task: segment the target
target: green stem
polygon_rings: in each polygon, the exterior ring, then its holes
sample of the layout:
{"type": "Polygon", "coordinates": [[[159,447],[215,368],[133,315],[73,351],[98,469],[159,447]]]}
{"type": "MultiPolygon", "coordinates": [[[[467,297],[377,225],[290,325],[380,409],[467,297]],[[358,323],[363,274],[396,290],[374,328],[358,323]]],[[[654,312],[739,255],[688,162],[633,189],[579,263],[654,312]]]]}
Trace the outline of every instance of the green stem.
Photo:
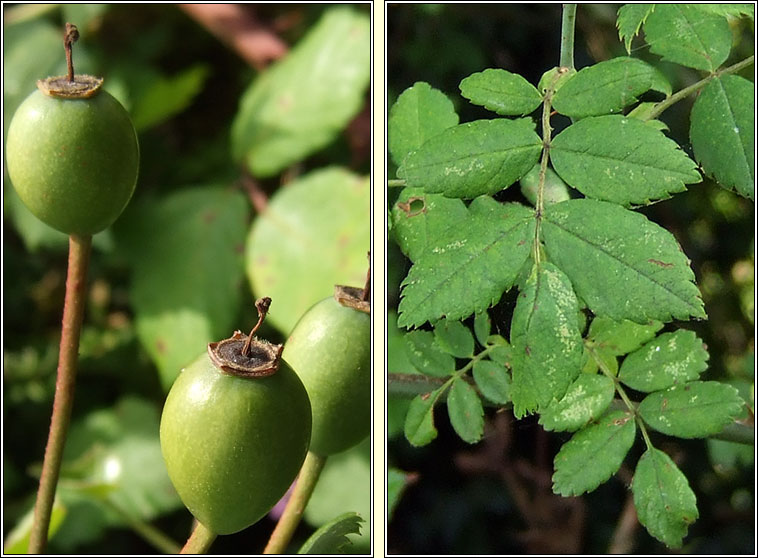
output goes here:
{"type": "Polygon", "coordinates": [[[302,517],[304,511],[311,496],[326,462],[327,458],[309,451],[301,469],[295,487],[282,515],[273,531],[263,552],[265,554],[284,554],[291,539],[302,517]]]}
{"type": "Polygon", "coordinates": [[[388,387],[388,394],[393,396],[411,399],[416,396],[431,392],[443,386],[445,381],[441,378],[418,374],[388,373],[387,379],[388,387]]]}
{"type": "Polygon", "coordinates": [[[419,374],[388,373],[388,395],[407,399],[411,399],[417,396],[428,394],[435,391],[439,391],[438,397],[446,397],[445,392],[452,384],[455,379],[462,378],[469,383],[477,392],[482,400],[483,405],[490,407],[503,408],[508,408],[510,403],[505,405],[492,403],[482,396],[474,382],[464,377],[466,373],[472,368],[476,362],[486,357],[497,345],[493,344],[488,346],[472,358],[468,363],[445,378],[435,377],[419,374]]]}
{"type": "Polygon", "coordinates": [[[82,236],[73,235],[69,236],[69,251],[68,266],[56,385],[49,435],[45,452],[30,537],[29,553],[43,553],[47,544],[47,537],[67,432],[70,422],[74,398],[79,342],[86,301],[87,273],[91,248],[91,235],[82,236]]]}
{"type": "Polygon", "coordinates": [[[535,234],[533,246],[533,257],[535,265],[539,265],[541,258],[540,251],[541,221],[544,209],[544,192],[546,173],[549,161],[549,152],[552,139],[552,131],[550,120],[552,108],[551,104],[555,86],[563,73],[559,70],[548,87],[543,100],[542,123],[543,146],[537,192],[536,207],[536,213],[535,234]]]}
{"type": "Polygon", "coordinates": [[[387,183],[388,187],[403,187],[406,185],[406,181],[403,179],[388,179],[387,183]]]}
{"type": "Polygon", "coordinates": [[[575,30],[576,4],[563,4],[562,17],[561,39],[560,62],[560,66],[574,69],[574,38],[575,30]]]}
{"type": "Polygon", "coordinates": [[[751,56],[733,65],[718,71],[683,89],[655,105],[651,112],[647,115],[646,120],[651,120],[656,118],[669,107],[699,90],[709,83],[714,78],[734,73],[754,63],[754,55],[751,56]]]}
{"type": "Polygon", "coordinates": [[[133,516],[109,498],[106,498],[101,501],[122,518],[124,522],[128,525],[141,537],[155,548],[165,554],[176,554],[180,552],[180,545],[163,532],[146,522],[133,516]]]}
{"type": "Polygon", "coordinates": [[[207,528],[201,523],[197,521],[193,532],[179,553],[184,554],[205,554],[209,549],[216,538],[217,534],[207,528]]]}

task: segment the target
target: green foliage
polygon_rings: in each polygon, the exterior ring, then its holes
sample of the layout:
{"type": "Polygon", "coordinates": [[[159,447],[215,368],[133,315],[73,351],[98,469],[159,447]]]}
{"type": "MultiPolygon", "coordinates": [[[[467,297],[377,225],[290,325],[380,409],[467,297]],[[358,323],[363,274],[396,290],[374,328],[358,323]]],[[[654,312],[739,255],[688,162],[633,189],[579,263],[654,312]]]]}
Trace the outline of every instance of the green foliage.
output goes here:
{"type": "Polygon", "coordinates": [[[575,118],[581,118],[618,112],[625,107],[637,102],[638,96],[652,88],[657,71],[644,61],[627,57],[618,57],[583,69],[569,79],[555,94],[552,105],[559,113],[575,118]]]}
{"type": "Polygon", "coordinates": [[[686,319],[690,316],[704,319],[705,311],[688,260],[671,234],[639,214],[610,203],[588,199],[577,199],[546,207],[543,231],[546,253],[570,279],[577,294],[596,315],[609,317],[615,320],[630,320],[642,323],[654,320],[686,319]]]}
{"type": "Polygon", "coordinates": [[[661,132],[634,118],[626,118],[620,115],[608,115],[583,119],[560,133],[552,142],[551,159],[556,173],[571,186],[579,190],[587,197],[614,202],[622,205],[647,204],[655,200],[669,197],[669,193],[685,191],[684,184],[700,182],[701,178],[692,161],[670,140],[661,132]]]}
{"type": "MultiPolygon", "coordinates": [[[[343,452],[330,456],[326,463],[303,516],[310,525],[321,526],[344,514],[351,513],[356,514],[365,521],[372,517],[371,468],[371,441],[367,439],[359,444],[343,452]]],[[[367,524],[358,531],[354,531],[346,535],[350,545],[343,549],[350,554],[369,554],[371,540],[371,530],[367,524]]]]}
{"type": "MultiPolygon", "coordinates": [[[[31,509],[6,536],[4,541],[3,552],[7,554],[28,554],[28,549],[35,510],[31,509]]],[[[57,498],[52,506],[50,524],[48,530],[48,537],[53,537],[66,517],[67,511],[57,498]]]]}
{"type": "Polygon", "coordinates": [[[678,4],[657,4],[646,20],[643,28],[651,51],[666,60],[692,68],[708,71],[714,71],[727,60],[732,44],[732,35],[725,17],[701,11],[696,5],[678,4]]]}
{"type": "Polygon", "coordinates": [[[399,166],[408,154],[419,147],[432,136],[446,129],[458,124],[459,120],[451,101],[442,93],[424,82],[420,82],[402,92],[392,107],[389,116],[390,125],[399,132],[390,139],[389,150],[395,163],[399,166]]]}
{"type": "Polygon", "coordinates": [[[618,376],[620,381],[633,389],[644,392],[657,391],[695,379],[707,368],[708,353],[702,343],[692,331],[678,330],[670,333],[663,333],[645,345],[631,353],[624,361],[618,376]]]}
{"type": "Polygon", "coordinates": [[[398,177],[403,178],[409,187],[423,187],[428,193],[442,193],[448,197],[474,198],[482,194],[492,194],[510,185],[527,173],[537,161],[541,148],[539,138],[534,131],[534,123],[529,119],[503,120],[482,120],[451,127],[432,137],[418,149],[408,154],[398,171],[398,177]]]}
{"type": "Polygon", "coordinates": [[[673,386],[665,390],[652,393],[643,399],[638,408],[639,416],[651,427],[665,434],[682,438],[697,438],[710,436],[719,432],[739,415],[744,403],[733,386],[717,382],[702,382],[696,381],[673,386]]]}
{"type": "Polygon", "coordinates": [[[570,385],[579,373],[582,354],[581,336],[577,319],[578,303],[569,281],[565,274],[550,262],[534,267],[532,273],[523,288],[514,311],[511,326],[511,340],[514,356],[512,386],[513,413],[519,418],[548,406],[554,400],[561,399],[570,385]]]}
{"type": "Polygon", "coordinates": [[[462,96],[470,100],[473,104],[483,106],[489,110],[501,115],[525,115],[531,113],[538,108],[542,101],[540,93],[537,89],[521,76],[501,69],[488,69],[483,72],[473,74],[461,81],[460,87],[462,96]]]}
{"type": "Polygon", "coordinates": [[[754,159],[755,132],[754,97],[754,84],[739,76],[727,75],[712,80],[703,90],[695,101],[692,111],[690,134],[695,156],[707,174],[712,176],[726,188],[733,189],[743,196],[753,199],[755,178],[754,159]]]}
{"type": "Polygon", "coordinates": [[[246,229],[247,209],[243,195],[218,186],[201,186],[172,193],[159,200],[137,205],[116,236],[133,272],[129,295],[136,314],[135,327],[140,340],[158,367],[162,386],[168,390],[181,369],[195,359],[209,342],[228,336],[234,325],[241,297],[237,287],[242,279],[240,256],[237,246],[246,229]]]}
{"type": "Polygon", "coordinates": [[[359,534],[361,525],[364,521],[359,515],[351,512],[346,513],[336,517],[331,521],[323,525],[314,533],[309,538],[298,551],[298,554],[332,554],[343,553],[349,548],[350,542],[347,536],[349,534],[359,534]]]}
{"type": "Polygon", "coordinates": [[[483,196],[473,201],[468,208],[468,217],[457,226],[448,228],[435,238],[434,248],[426,247],[405,279],[398,326],[419,325],[445,316],[449,319],[460,319],[485,310],[499,300],[502,294],[513,285],[531,250],[530,238],[534,233],[535,224],[532,211],[519,204],[498,204],[491,198],[483,196]],[[463,230],[467,231],[467,238],[460,237],[463,230]]]}
{"type": "Polygon", "coordinates": [[[640,523],[645,526],[649,533],[671,547],[680,547],[689,527],[699,516],[695,496],[686,478],[667,454],[655,448],[650,448],[641,457],[635,470],[632,487],[635,506],[640,523]]]}
{"type": "Polygon", "coordinates": [[[610,405],[615,393],[614,381],[610,376],[583,373],[571,384],[562,398],[548,406],[540,415],[539,421],[545,430],[564,431],[576,431],[589,422],[600,417],[610,405]]]}
{"type": "Polygon", "coordinates": [[[608,479],[617,471],[634,441],[636,432],[635,422],[631,413],[623,411],[615,411],[606,414],[595,423],[582,429],[563,445],[555,458],[555,472],[553,476],[553,491],[564,496],[575,496],[593,490],[608,479]]]}
{"type": "Polygon", "coordinates": [[[497,118],[458,123],[453,110],[443,93],[419,82],[399,96],[389,122],[389,146],[403,145],[402,134],[413,131],[403,150],[392,151],[402,188],[389,210],[392,237],[411,264],[401,286],[397,325],[411,330],[402,335],[413,370],[389,380],[405,398],[417,386],[405,417],[404,437],[414,446],[428,446],[438,435],[434,412],[444,400],[452,429],[465,443],[477,443],[488,425],[487,407],[510,407],[517,419],[536,412],[544,430],[575,432],[554,458],[553,492],[567,497],[591,492],[612,477],[629,458],[638,433],[647,445],[631,487],[640,521],[660,542],[678,547],[698,513],[689,483],[649,434],[652,430],[677,438],[702,438],[719,434],[734,423],[746,405],[735,389],[722,382],[698,380],[707,367],[709,354],[697,333],[664,324],[708,317],[690,260],[673,234],[636,209],[668,198],[703,180],[700,169],[726,188],[753,197],[753,84],[724,66],[733,47],[726,15],[738,15],[745,9],[708,9],[696,5],[626,5],[618,11],[619,36],[630,53],[632,38],[642,30],[651,52],[678,65],[709,73],[686,93],[700,92],[691,115],[691,141],[699,167],[658,117],[679,98],[660,69],[635,57],[612,58],[579,70],[548,69],[536,87],[517,73],[496,69],[479,70],[459,81],[462,97],[501,116],[528,116],[542,105],[541,136],[535,133],[535,118],[497,118]],[[573,121],[553,137],[554,114],[569,116],[573,121]],[[535,208],[527,207],[508,186],[521,179],[521,193],[535,208]],[[428,383],[416,379],[417,372],[430,377],[428,383]],[[651,102],[660,93],[667,98],[651,102]]]}
{"type": "Polygon", "coordinates": [[[482,403],[475,391],[465,380],[459,377],[452,381],[447,401],[447,407],[452,426],[460,437],[466,442],[473,443],[478,442],[483,433],[484,424],[482,403]]]}

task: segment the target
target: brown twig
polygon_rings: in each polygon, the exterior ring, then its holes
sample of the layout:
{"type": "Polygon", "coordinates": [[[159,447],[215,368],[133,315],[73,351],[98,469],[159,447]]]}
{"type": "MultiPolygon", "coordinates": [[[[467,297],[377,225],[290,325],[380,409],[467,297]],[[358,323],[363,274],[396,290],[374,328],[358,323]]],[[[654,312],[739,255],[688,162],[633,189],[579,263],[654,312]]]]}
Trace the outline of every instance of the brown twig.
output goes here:
{"type": "Polygon", "coordinates": [[[181,9],[220,40],[236,52],[251,66],[257,70],[262,70],[271,62],[284,56],[288,50],[287,44],[274,32],[260,23],[254,16],[252,7],[248,5],[230,4],[178,4],[181,9]]]}
{"type": "Polygon", "coordinates": [[[246,191],[256,213],[261,214],[265,212],[268,204],[268,195],[260,186],[259,182],[252,176],[248,172],[244,172],[242,178],[242,185],[246,191]]]}

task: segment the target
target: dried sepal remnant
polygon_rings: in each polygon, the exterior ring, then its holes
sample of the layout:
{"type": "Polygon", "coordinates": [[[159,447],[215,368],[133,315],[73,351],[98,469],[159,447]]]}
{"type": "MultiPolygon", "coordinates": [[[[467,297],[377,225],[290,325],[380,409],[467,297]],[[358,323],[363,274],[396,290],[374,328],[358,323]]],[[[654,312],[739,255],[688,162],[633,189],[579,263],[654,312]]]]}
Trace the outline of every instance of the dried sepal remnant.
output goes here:
{"type": "Polygon", "coordinates": [[[265,340],[253,338],[250,344],[250,349],[247,354],[243,350],[248,340],[248,336],[239,331],[235,331],[232,337],[218,342],[208,343],[208,353],[212,361],[222,373],[243,377],[263,377],[273,375],[278,369],[283,345],[271,343],[265,340]]]}
{"type": "Polygon", "coordinates": [[[343,306],[349,307],[362,312],[369,314],[371,313],[370,300],[362,300],[363,294],[365,289],[354,287],[339,285],[335,285],[334,298],[343,306]]]}
{"type": "Polygon", "coordinates": [[[48,96],[69,99],[75,99],[90,98],[96,95],[100,91],[103,82],[103,78],[87,75],[77,75],[74,81],[69,81],[66,76],[62,76],[50,77],[43,80],[38,80],[37,85],[38,89],[48,96]]]}

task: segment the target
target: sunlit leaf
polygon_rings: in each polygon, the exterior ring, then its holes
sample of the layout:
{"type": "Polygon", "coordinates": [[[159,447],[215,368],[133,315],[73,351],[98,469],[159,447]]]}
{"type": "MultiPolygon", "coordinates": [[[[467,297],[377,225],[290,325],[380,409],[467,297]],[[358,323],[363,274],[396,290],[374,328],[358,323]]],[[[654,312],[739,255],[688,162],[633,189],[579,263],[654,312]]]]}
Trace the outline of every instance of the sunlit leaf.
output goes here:
{"type": "Polygon", "coordinates": [[[696,160],[701,164],[706,174],[714,177],[719,184],[728,189],[732,189],[750,199],[754,199],[755,173],[754,165],[755,153],[755,127],[754,123],[755,107],[755,89],[753,83],[739,76],[726,75],[714,79],[701,91],[692,108],[690,126],[690,136],[696,160]]]}
{"type": "Polygon", "coordinates": [[[732,33],[725,18],[702,11],[692,4],[656,4],[654,9],[648,16],[644,24],[645,37],[651,51],[666,60],[699,70],[714,71],[727,59],[732,45],[732,33]]]}
{"type": "Polygon", "coordinates": [[[418,149],[408,154],[398,172],[398,177],[405,179],[408,186],[422,188],[429,193],[441,193],[448,197],[474,198],[482,194],[493,194],[508,187],[528,172],[536,162],[542,149],[542,142],[534,130],[534,122],[529,118],[515,120],[503,119],[473,121],[449,128],[431,138],[418,149]]]}
{"type": "Polygon", "coordinates": [[[266,321],[287,335],[305,311],[318,301],[332,295],[336,284],[360,287],[364,285],[369,262],[367,256],[370,249],[370,189],[368,179],[353,174],[341,168],[334,167],[318,170],[301,177],[278,190],[270,200],[264,212],[257,216],[249,232],[245,249],[245,269],[255,297],[267,296],[272,298],[272,305],[266,321]]]}
{"type": "Polygon", "coordinates": [[[448,229],[436,238],[434,247],[428,247],[414,264],[403,283],[402,299],[399,306],[400,316],[398,324],[402,326],[416,326],[445,317],[455,320],[465,318],[476,312],[482,312],[499,300],[503,292],[512,286],[532,247],[535,223],[533,211],[519,204],[500,204],[487,197],[481,197],[472,202],[465,228],[448,229]]]}
{"type": "Polygon", "coordinates": [[[511,335],[512,351],[514,356],[511,391],[515,417],[521,417],[530,412],[538,411],[564,396],[569,386],[581,372],[582,342],[577,320],[578,302],[568,279],[561,270],[550,263],[542,263],[534,269],[518,299],[511,323],[511,335]]]}
{"type": "MultiPolygon", "coordinates": [[[[29,554],[29,544],[31,536],[31,532],[34,521],[34,510],[32,507],[4,537],[3,550],[4,554],[29,554]]],[[[67,513],[65,506],[61,503],[59,497],[53,501],[48,529],[48,540],[53,538],[66,517],[67,513]]]]}
{"type": "Polygon", "coordinates": [[[564,202],[546,207],[542,228],[546,249],[550,259],[569,277],[576,293],[596,315],[603,315],[615,320],[627,319],[644,324],[652,320],[669,321],[673,319],[705,318],[703,303],[687,258],[671,233],[649,221],[642,215],[607,202],[585,199],[564,202]]]}
{"type": "Polygon", "coordinates": [[[274,175],[286,167],[330,143],[363,106],[366,87],[370,80],[370,23],[368,15],[345,6],[337,6],[327,10],[321,18],[284,58],[263,72],[251,85],[242,97],[239,110],[232,125],[232,145],[235,158],[243,160],[254,175],[264,177],[274,175]]]}
{"type": "Polygon", "coordinates": [[[482,106],[501,115],[526,115],[537,109],[542,101],[542,97],[537,89],[521,76],[502,69],[487,69],[482,72],[474,73],[461,81],[460,88],[462,96],[470,100],[473,104],[482,106]]]}
{"type": "Polygon", "coordinates": [[[388,120],[388,147],[393,160],[397,166],[401,165],[408,153],[420,147],[426,140],[442,131],[459,123],[459,119],[452,103],[443,93],[424,82],[417,82],[401,94],[391,108],[388,120]]]}
{"type": "Polygon", "coordinates": [[[653,200],[669,198],[671,193],[685,191],[685,184],[698,182],[702,180],[694,164],[673,140],[639,120],[618,115],[609,115],[583,119],[564,130],[553,141],[551,149],[551,160],[554,168],[561,178],[588,197],[613,202],[624,205],[646,204],[653,200]]]}
{"type": "Polygon", "coordinates": [[[553,106],[559,113],[575,118],[581,118],[618,112],[625,107],[636,102],[639,95],[650,89],[655,75],[655,69],[644,61],[627,57],[617,57],[582,69],[574,76],[554,95],[553,106]]]}

